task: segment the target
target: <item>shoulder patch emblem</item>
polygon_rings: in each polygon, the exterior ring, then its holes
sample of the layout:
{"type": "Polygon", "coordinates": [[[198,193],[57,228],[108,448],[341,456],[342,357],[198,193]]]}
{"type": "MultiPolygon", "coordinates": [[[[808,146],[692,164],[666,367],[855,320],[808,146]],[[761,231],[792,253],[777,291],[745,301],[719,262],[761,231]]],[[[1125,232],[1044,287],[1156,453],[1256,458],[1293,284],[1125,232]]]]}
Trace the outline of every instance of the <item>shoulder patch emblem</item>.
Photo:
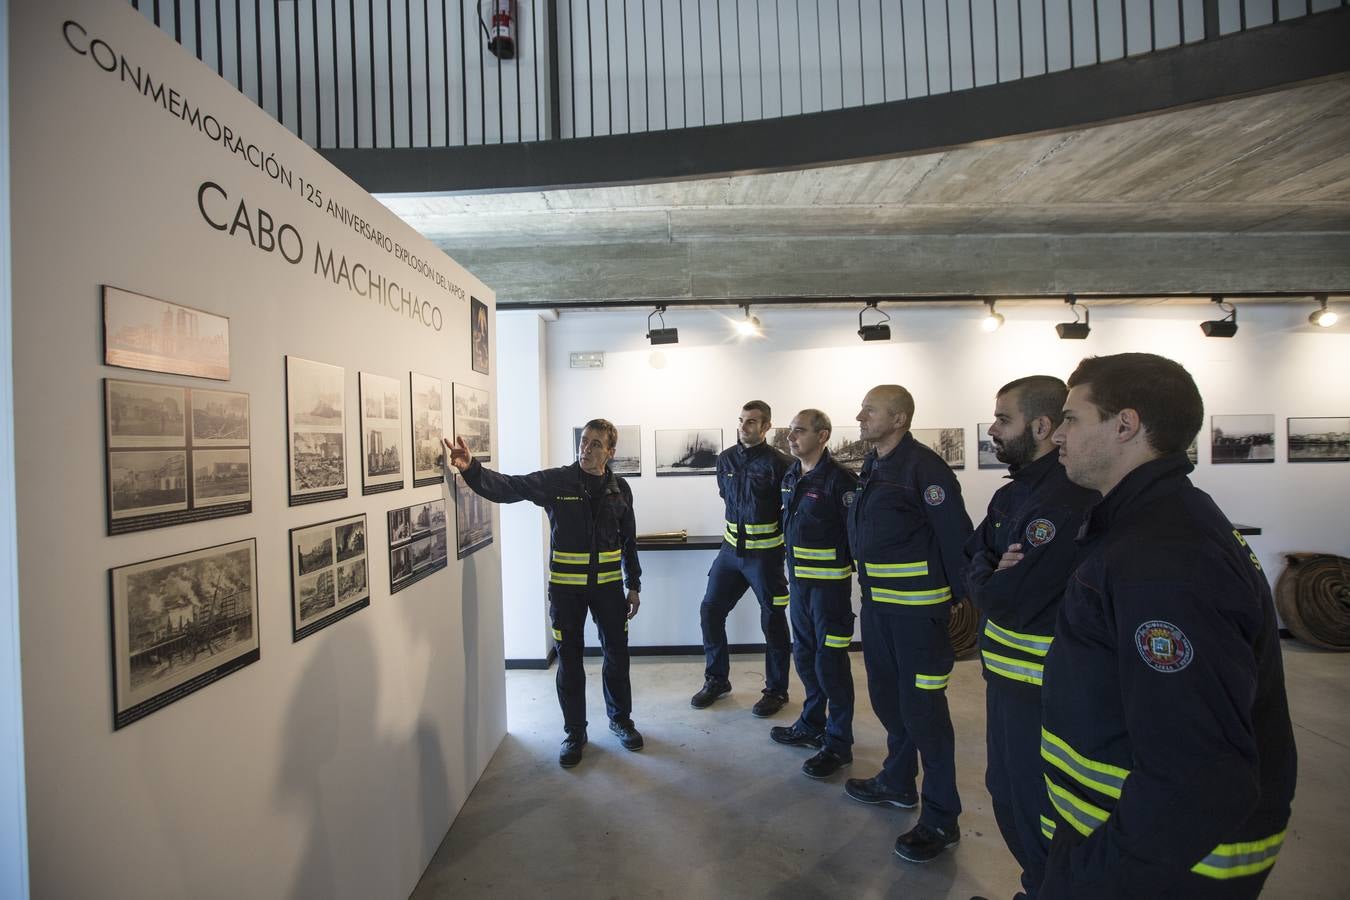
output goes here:
{"type": "Polygon", "coordinates": [[[1168,673],[1178,672],[1188,666],[1195,656],[1193,646],[1182,630],[1171,623],[1160,620],[1151,620],[1140,624],[1135,633],[1136,647],[1145,664],[1159,672],[1168,673]]]}
{"type": "Polygon", "coordinates": [[[945,500],[945,491],[940,485],[929,485],[924,491],[923,495],[926,503],[931,506],[940,506],[945,500]]]}
{"type": "Polygon", "coordinates": [[[1028,543],[1034,546],[1040,546],[1051,542],[1056,534],[1055,525],[1050,520],[1043,518],[1037,518],[1028,523],[1025,530],[1025,537],[1028,543]]]}

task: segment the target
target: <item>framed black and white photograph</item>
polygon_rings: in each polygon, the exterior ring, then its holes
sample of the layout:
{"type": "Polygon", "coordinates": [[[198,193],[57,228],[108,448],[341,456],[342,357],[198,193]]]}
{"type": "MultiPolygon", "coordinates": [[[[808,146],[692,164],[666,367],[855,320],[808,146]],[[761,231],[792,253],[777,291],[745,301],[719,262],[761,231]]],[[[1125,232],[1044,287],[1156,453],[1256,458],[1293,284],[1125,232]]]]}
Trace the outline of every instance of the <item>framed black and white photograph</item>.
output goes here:
{"type": "MultiPolygon", "coordinates": [[[[609,464],[613,473],[626,477],[641,477],[641,442],[639,426],[616,426],[618,434],[614,457],[609,464]]],[[[573,427],[573,439],[574,459],[579,459],[580,444],[583,427],[573,427]]]]}
{"type": "Polygon", "coordinates": [[[245,394],[107,379],[104,384],[105,413],[107,534],[115,535],[252,512],[249,396],[245,394]]]}
{"type": "Polygon", "coordinates": [[[870,442],[861,439],[861,427],[854,425],[838,426],[832,429],[828,448],[831,455],[838,464],[856,474],[860,472],[866,455],[875,446],[870,442]]]}
{"type": "Polygon", "coordinates": [[[1000,469],[1007,468],[1006,464],[999,461],[997,457],[997,452],[991,436],[989,430],[993,423],[978,423],[977,428],[977,465],[979,469],[1000,469]]]}
{"type": "Polygon", "coordinates": [[[457,559],[462,559],[493,542],[492,503],[472,491],[459,475],[455,474],[453,479],[457,530],[457,559]]]}
{"type": "Polygon", "coordinates": [[[444,551],[447,525],[444,498],[389,510],[387,514],[390,579],[390,594],[395,593],[446,567],[448,554],[444,551]],[[436,551],[439,542],[442,549],[438,558],[436,551]]]}
{"type": "Polygon", "coordinates": [[[475,458],[485,463],[492,460],[491,435],[491,396],[488,391],[459,383],[453,383],[453,436],[457,439],[463,439],[469,450],[475,458]]]}
{"type": "Polygon", "coordinates": [[[714,475],[716,471],[716,460],[722,449],[722,430],[718,428],[691,428],[687,429],[660,429],[655,431],[656,476],[695,475],[714,475]]]}
{"type": "Polygon", "coordinates": [[[345,370],[340,367],[287,355],[286,364],[289,505],[294,506],[348,497],[346,458],[345,407],[345,370]]]}
{"type": "Polygon", "coordinates": [[[229,318],[106,285],[103,289],[104,359],[105,365],[225,381],[230,379],[229,318]]]}
{"type": "Polygon", "coordinates": [[[365,372],[359,372],[358,376],[362,461],[362,495],[368,495],[401,489],[405,484],[402,465],[402,414],[401,380],[365,372]]]}
{"type": "Polygon", "coordinates": [[[298,641],[368,606],[370,598],[367,570],[367,526],[365,513],[290,530],[290,546],[293,628],[293,642],[298,641]]]}
{"type": "Polygon", "coordinates": [[[1287,419],[1288,458],[1290,462],[1350,462],[1350,417],[1292,417],[1287,419]]]}
{"type": "Polygon", "coordinates": [[[1248,414],[1244,415],[1212,415],[1211,446],[1211,462],[1215,464],[1238,463],[1274,463],[1275,447],[1275,420],[1273,414],[1248,414]]]}
{"type": "Polygon", "coordinates": [[[443,385],[441,379],[410,372],[412,449],[413,461],[413,486],[418,487],[440,483],[443,478],[442,470],[444,426],[443,385]]]}
{"type": "Polygon", "coordinates": [[[1198,434],[1197,437],[1192,439],[1186,450],[1186,455],[1189,462],[1193,465],[1198,465],[1198,434]]]}
{"type": "Polygon", "coordinates": [[[490,341],[488,310],[486,304],[476,298],[470,297],[471,364],[473,371],[486,375],[489,375],[490,341]]]}
{"type": "Polygon", "coordinates": [[[965,469],[964,428],[933,428],[919,429],[912,429],[914,438],[934,451],[953,469],[965,469]]]}
{"type": "Polygon", "coordinates": [[[251,539],[235,542],[110,569],[110,609],[114,687],[113,729],[119,729],[259,659],[256,541],[251,539]]]}

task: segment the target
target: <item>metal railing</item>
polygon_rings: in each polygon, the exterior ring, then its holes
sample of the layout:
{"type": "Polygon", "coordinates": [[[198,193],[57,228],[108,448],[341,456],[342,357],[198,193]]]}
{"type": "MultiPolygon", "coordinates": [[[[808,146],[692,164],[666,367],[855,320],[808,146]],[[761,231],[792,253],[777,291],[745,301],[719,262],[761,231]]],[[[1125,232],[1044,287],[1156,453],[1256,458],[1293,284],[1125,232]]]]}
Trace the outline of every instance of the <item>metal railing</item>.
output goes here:
{"type": "Polygon", "coordinates": [[[322,149],[452,147],[648,132],[789,117],[972,89],[1174,48],[1346,6],[1350,0],[752,0],[517,0],[516,58],[504,61],[488,53],[477,0],[131,0],[131,5],[309,144],[322,149]]]}

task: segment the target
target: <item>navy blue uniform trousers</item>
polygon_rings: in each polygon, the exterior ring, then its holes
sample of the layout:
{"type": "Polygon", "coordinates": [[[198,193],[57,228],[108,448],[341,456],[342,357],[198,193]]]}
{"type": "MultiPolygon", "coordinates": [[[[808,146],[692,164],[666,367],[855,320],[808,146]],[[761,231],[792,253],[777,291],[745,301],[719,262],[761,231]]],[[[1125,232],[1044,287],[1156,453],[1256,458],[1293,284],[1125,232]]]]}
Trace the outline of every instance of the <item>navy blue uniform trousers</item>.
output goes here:
{"type": "Polygon", "coordinates": [[[557,693],[566,733],[584,732],[587,725],[583,659],[585,618],[588,610],[597,625],[603,657],[602,670],[603,692],[609,719],[630,719],[632,710],[628,640],[627,599],[621,583],[615,583],[583,588],[567,588],[556,585],[549,586],[549,614],[558,656],[558,667],[556,677],[557,693]]]}
{"type": "Polygon", "coordinates": [[[747,589],[752,590],[759,603],[761,627],[767,644],[766,657],[765,690],[786,696],[790,669],[791,643],[786,612],[788,597],[782,550],[748,552],[739,558],[729,544],[724,543],[708,573],[707,589],[701,604],[700,614],[705,657],[705,676],[729,681],[729,655],[725,624],[730,613],[747,589]]]}
{"type": "Polygon", "coordinates": [[[946,684],[955,663],[946,619],[878,612],[872,602],[863,602],[861,634],[871,702],[876,715],[888,732],[888,751],[880,777],[886,788],[904,793],[915,789],[920,760],[924,775],[921,792],[922,806],[919,823],[930,827],[955,828],[961,808],[956,784],[954,734],[946,694],[946,684]]]}
{"type": "Polygon", "coordinates": [[[825,735],[825,748],[842,755],[851,753],[854,692],[847,642],[853,634],[854,615],[851,606],[851,580],[835,581],[794,579],[790,582],[791,594],[789,614],[793,635],[793,653],[798,675],[803,684],[805,697],[798,725],[811,733],[825,735]],[[827,636],[835,636],[834,644],[845,643],[843,647],[827,645],[827,636]]]}
{"type": "Polygon", "coordinates": [[[986,688],[987,726],[987,759],[986,782],[998,827],[1007,845],[1022,869],[1022,885],[1026,898],[1035,898],[1044,874],[1051,839],[1044,832],[1053,833],[1050,805],[1043,779],[1040,753],[1041,706],[1039,688],[1010,681],[998,676],[988,677],[986,688]]]}

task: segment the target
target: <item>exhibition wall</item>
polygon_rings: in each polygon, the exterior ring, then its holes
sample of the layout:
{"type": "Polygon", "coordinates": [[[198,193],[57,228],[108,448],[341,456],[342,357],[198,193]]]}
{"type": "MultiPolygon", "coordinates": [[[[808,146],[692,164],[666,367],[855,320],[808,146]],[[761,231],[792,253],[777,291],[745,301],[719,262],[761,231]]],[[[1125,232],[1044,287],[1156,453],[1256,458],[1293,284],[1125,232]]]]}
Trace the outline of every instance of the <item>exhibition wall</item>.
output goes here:
{"type": "Polygon", "coordinates": [[[125,4],[94,0],[23,0],[12,11],[15,445],[24,726],[30,875],[34,897],[407,897],[505,733],[500,557],[491,508],[468,519],[428,453],[461,411],[476,441],[492,446],[497,359],[471,351],[471,308],[480,312],[482,348],[494,324],[492,293],[125,4]],[[456,558],[469,533],[477,552],[456,558]]]}
{"type": "MultiPolygon", "coordinates": [[[[1350,328],[1315,329],[1306,320],[1313,304],[1240,303],[1238,335],[1230,340],[1204,338],[1197,323],[1217,316],[1209,303],[1117,304],[1095,308],[1088,340],[1059,341],[1052,325],[1069,318],[1062,303],[1001,304],[1007,322],[993,334],[981,331],[982,305],[891,307],[892,341],[864,343],[858,339],[856,309],[842,306],[825,309],[755,308],[766,336],[741,340],[731,335],[740,310],[672,310],[665,315],[667,325],[679,328],[679,344],[651,347],[645,339],[647,310],[563,312],[558,322],[546,325],[550,463],[563,465],[574,458],[572,429],[594,415],[641,428],[642,476],[632,479],[639,533],[686,528],[691,534],[718,534],[723,512],[713,476],[656,477],[653,438],[656,429],[721,428],[724,446],[732,442],[741,403],[753,397],[772,405],[776,425],[786,425],[801,407],[819,406],[839,425],[853,426],[861,396],[876,383],[898,382],[910,388],[916,399],[915,428],[965,428],[965,468],[957,472],[971,518],[978,523],[1005,470],[977,468],[976,427],[991,420],[995,390],[1023,374],[1046,373],[1066,378],[1081,357],[1142,349],[1171,356],[1188,366],[1203,393],[1206,416],[1194,481],[1213,496],[1233,521],[1260,526],[1264,533],[1250,540],[1272,582],[1283,568],[1281,553],[1299,550],[1350,553],[1343,511],[1350,502],[1350,462],[1288,462],[1285,435],[1287,417],[1350,416],[1350,328]],[[1273,463],[1214,464],[1209,444],[1211,415],[1271,414],[1276,422],[1273,463]],[[604,368],[571,368],[570,352],[603,351],[604,368]]],[[[713,551],[643,552],[644,592],[642,609],[630,631],[633,646],[699,646],[698,608],[713,551]]],[[[762,643],[755,602],[747,598],[735,610],[728,628],[731,643],[762,643]]],[[[507,546],[504,565],[525,565],[507,546]]]]}

